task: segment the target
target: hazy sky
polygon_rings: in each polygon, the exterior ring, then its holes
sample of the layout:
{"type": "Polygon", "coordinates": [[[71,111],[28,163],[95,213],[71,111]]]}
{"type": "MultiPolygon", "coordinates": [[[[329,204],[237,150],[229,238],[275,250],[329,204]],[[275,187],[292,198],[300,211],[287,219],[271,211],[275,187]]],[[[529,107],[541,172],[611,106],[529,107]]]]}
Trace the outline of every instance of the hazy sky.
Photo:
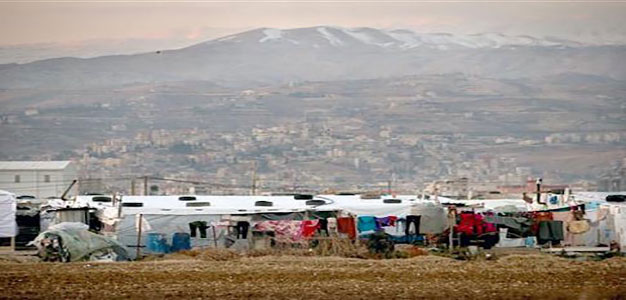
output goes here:
{"type": "Polygon", "coordinates": [[[508,34],[526,34],[536,36],[554,36],[583,41],[626,41],[626,0],[622,2],[601,2],[535,3],[506,1],[485,3],[471,2],[457,2],[451,3],[378,1],[374,2],[267,2],[251,1],[235,3],[217,2],[102,2],[42,3],[6,2],[0,3],[0,27],[1,45],[48,42],[65,43],[86,40],[116,39],[168,39],[195,42],[258,27],[270,27],[287,28],[321,25],[335,25],[349,27],[364,26],[390,28],[406,28],[421,32],[442,32],[463,33],[500,32],[508,34]]]}

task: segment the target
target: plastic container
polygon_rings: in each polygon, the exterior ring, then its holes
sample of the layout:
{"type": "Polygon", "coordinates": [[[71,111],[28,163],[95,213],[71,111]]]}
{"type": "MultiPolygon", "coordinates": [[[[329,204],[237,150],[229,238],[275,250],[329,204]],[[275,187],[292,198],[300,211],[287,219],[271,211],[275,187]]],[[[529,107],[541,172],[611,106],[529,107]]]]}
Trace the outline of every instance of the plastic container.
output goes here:
{"type": "Polygon", "coordinates": [[[189,235],[189,233],[177,232],[179,233],[174,233],[172,241],[171,252],[174,252],[191,249],[190,233],[189,235]]]}
{"type": "Polygon", "coordinates": [[[170,248],[167,242],[165,234],[157,233],[148,233],[147,238],[147,248],[148,252],[157,253],[168,253],[170,248]]]}

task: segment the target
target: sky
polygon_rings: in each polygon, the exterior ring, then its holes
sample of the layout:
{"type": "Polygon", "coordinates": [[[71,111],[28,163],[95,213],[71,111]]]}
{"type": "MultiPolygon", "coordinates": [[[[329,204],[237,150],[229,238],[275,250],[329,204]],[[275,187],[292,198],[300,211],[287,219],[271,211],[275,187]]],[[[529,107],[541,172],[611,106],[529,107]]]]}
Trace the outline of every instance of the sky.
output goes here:
{"type": "Polygon", "coordinates": [[[131,1],[120,2],[110,1],[77,1],[63,2],[20,1],[0,3],[0,45],[10,45],[44,43],[56,43],[68,45],[88,41],[118,40],[154,40],[171,41],[172,45],[191,44],[229,34],[260,27],[292,28],[325,25],[353,27],[405,28],[420,32],[478,33],[485,32],[498,32],[507,34],[558,37],[580,41],[587,41],[603,43],[626,42],[626,0],[622,2],[530,2],[510,1],[474,2],[342,1],[284,1],[280,2],[262,1],[229,2],[131,1]]]}

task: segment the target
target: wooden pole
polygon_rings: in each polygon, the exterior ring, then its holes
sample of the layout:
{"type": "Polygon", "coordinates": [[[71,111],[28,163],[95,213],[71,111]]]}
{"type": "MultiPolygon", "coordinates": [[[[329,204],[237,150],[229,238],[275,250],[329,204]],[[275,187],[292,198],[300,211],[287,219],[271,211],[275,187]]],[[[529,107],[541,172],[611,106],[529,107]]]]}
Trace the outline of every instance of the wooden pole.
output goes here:
{"type": "Polygon", "coordinates": [[[252,172],[252,180],[251,193],[253,196],[256,195],[256,161],[253,161],[252,172]]]}
{"type": "Polygon", "coordinates": [[[217,240],[216,232],[215,227],[214,225],[211,225],[214,238],[214,244],[216,249],[218,247],[217,240]]]}
{"type": "Polygon", "coordinates": [[[143,214],[139,214],[139,217],[137,229],[138,234],[137,235],[136,254],[136,260],[138,260],[140,256],[141,243],[142,225],[143,214]]]}
{"type": "Polygon", "coordinates": [[[449,235],[449,252],[452,252],[453,248],[453,240],[454,226],[456,222],[456,210],[449,210],[452,208],[449,208],[448,220],[450,232],[449,235]]]}
{"type": "Polygon", "coordinates": [[[148,176],[144,176],[143,181],[144,179],[144,196],[147,196],[148,194],[148,176]]]}

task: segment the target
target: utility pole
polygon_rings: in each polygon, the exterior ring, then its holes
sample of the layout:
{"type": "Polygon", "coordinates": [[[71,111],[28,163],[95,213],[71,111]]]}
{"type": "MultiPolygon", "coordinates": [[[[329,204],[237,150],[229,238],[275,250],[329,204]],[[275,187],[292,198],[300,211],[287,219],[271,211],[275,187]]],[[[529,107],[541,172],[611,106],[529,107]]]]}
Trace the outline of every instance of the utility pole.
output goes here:
{"type": "Polygon", "coordinates": [[[251,195],[256,195],[256,180],[257,182],[256,173],[256,161],[253,161],[252,172],[252,180],[251,191],[251,195]]]}
{"type": "Polygon", "coordinates": [[[147,196],[148,194],[148,176],[144,176],[144,196],[147,196]]]}
{"type": "Polygon", "coordinates": [[[541,201],[541,192],[542,178],[537,178],[536,183],[536,191],[537,203],[540,204],[546,204],[542,202],[541,201]]]}
{"type": "Polygon", "coordinates": [[[137,233],[136,255],[136,259],[137,261],[140,257],[141,241],[143,214],[139,214],[138,216],[137,233]]]}

